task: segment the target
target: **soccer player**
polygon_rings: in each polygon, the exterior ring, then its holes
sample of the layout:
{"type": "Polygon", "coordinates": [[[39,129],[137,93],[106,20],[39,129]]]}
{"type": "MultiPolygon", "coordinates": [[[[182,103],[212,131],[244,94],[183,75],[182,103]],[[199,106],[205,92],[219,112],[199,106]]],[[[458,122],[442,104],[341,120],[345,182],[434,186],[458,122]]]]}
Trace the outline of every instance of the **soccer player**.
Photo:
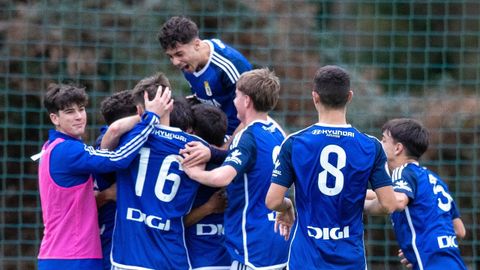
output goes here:
{"type": "MultiPolygon", "coordinates": [[[[189,255],[193,269],[207,269],[226,270],[230,269],[231,262],[231,258],[225,247],[224,218],[223,213],[227,204],[226,197],[223,189],[210,187],[204,185],[200,185],[191,211],[184,219],[186,230],[186,241],[189,255]]],[[[192,107],[194,120],[193,133],[212,145],[220,148],[224,143],[224,138],[227,128],[227,119],[225,113],[218,108],[208,104],[197,104],[192,107]]],[[[222,164],[209,163],[206,168],[210,170],[217,167],[222,164]]]]}
{"type": "Polygon", "coordinates": [[[239,77],[243,72],[251,70],[252,66],[242,54],[233,48],[218,39],[203,40],[199,38],[199,33],[197,25],[191,20],[185,17],[181,17],[175,16],[166,21],[161,28],[157,38],[170,59],[173,65],[180,69],[189,83],[193,94],[201,101],[219,107],[227,114],[228,120],[228,126],[227,135],[232,135],[240,122],[237,116],[237,112],[233,103],[235,96],[236,83],[239,77]]]}
{"type": "MultiPolygon", "coordinates": [[[[457,237],[461,238],[465,237],[465,229],[453,199],[449,193],[447,185],[443,182],[439,176],[426,168],[420,166],[418,160],[428,148],[429,142],[429,135],[427,129],[419,122],[413,119],[402,118],[389,120],[382,126],[382,144],[387,156],[389,168],[392,172],[392,180],[399,211],[393,213],[391,217],[397,241],[405,257],[415,270],[422,269],[467,269],[461,257],[458,245],[457,237]]],[[[366,201],[365,210],[375,215],[378,201],[375,199],[370,201],[366,201]]]]}
{"type": "MultiPolygon", "coordinates": [[[[172,113],[164,115],[163,119],[168,119],[171,126],[157,125],[137,157],[128,168],[117,172],[117,212],[112,243],[111,261],[114,269],[192,269],[187,253],[183,217],[191,208],[199,184],[189,179],[183,170],[179,160],[179,151],[185,143],[195,140],[201,140],[197,137],[186,133],[176,126],[180,126],[186,130],[191,127],[193,117],[187,111],[190,107],[187,103],[175,100],[172,113]]],[[[143,100],[140,98],[145,90],[150,98],[154,96],[158,85],[164,86],[168,84],[164,75],[152,77],[161,80],[157,82],[150,80],[150,84],[141,82],[135,86],[133,92],[139,112],[144,110],[143,100]]]]}
{"type": "Polygon", "coordinates": [[[266,199],[267,208],[278,211],[275,229],[280,229],[280,234],[288,238],[290,234],[290,228],[295,218],[292,201],[284,195],[291,184],[295,185],[295,207],[297,212],[296,225],[291,245],[288,264],[288,269],[326,269],[351,270],[366,269],[366,264],[363,239],[363,208],[368,182],[372,185],[385,211],[390,212],[396,209],[391,181],[385,169],[386,157],[378,140],[360,132],[347,123],[346,116],[347,104],[351,101],[353,93],[350,89],[350,77],[344,69],[336,66],[324,66],[317,70],[314,78],[312,96],[313,102],[318,114],[318,123],[290,135],[283,143],[272,174],[271,183],[266,199]]]}
{"type": "Polygon", "coordinates": [[[237,83],[236,95],[234,102],[238,113],[238,117],[245,126],[234,138],[230,146],[229,153],[222,166],[207,172],[198,166],[186,167],[184,168],[189,176],[203,184],[215,187],[227,186],[228,207],[225,212],[225,227],[226,247],[233,260],[231,269],[281,269],[286,266],[289,242],[279,235],[274,233],[274,213],[265,207],[264,201],[273,167],[274,156],[284,138],[284,134],[279,130],[275,124],[267,119],[267,113],[274,108],[278,100],[280,87],[279,79],[269,69],[256,69],[242,74],[237,83]]]}
{"type": "MultiPolygon", "coordinates": [[[[102,248],[104,270],[110,270],[111,268],[110,257],[112,234],[114,226],[116,207],[116,185],[115,172],[107,174],[94,174],[95,178],[96,199],[98,210],[98,219],[100,231],[100,236],[102,248]]],[[[131,90],[125,90],[113,94],[102,101],[100,108],[101,113],[107,125],[101,128],[101,135],[97,140],[96,146],[100,147],[101,139],[109,126],[115,121],[124,117],[135,115],[137,115],[137,110],[133,98],[131,90]]]]}
{"type": "Polygon", "coordinates": [[[39,188],[44,226],[44,234],[41,244],[38,257],[38,266],[39,270],[62,269],[102,269],[102,255],[97,218],[97,209],[94,195],[92,173],[105,173],[127,167],[134,158],[153,130],[154,125],[158,123],[158,116],[162,117],[169,108],[170,93],[166,91],[163,96],[158,95],[151,101],[146,101],[147,110],[142,116],[142,120],[132,131],[125,135],[125,143],[120,145],[114,152],[96,150],[92,147],[84,144],[81,139],[84,134],[87,118],[85,108],[88,98],[84,88],[61,84],[50,84],[44,99],[44,105],[56,130],[50,130],[48,141],[43,145],[39,167],[39,188]]]}

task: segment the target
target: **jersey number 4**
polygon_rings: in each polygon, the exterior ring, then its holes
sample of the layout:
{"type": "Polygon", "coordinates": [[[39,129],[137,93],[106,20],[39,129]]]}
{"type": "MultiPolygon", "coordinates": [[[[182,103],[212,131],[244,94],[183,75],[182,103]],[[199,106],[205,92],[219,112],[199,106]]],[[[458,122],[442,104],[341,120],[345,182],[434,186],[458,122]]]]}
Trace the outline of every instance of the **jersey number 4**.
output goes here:
{"type": "Polygon", "coordinates": [[[329,145],[322,149],[320,156],[320,164],[323,169],[318,175],[318,186],[320,191],[324,194],[328,196],[333,196],[337,195],[342,191],[344,184],[344,176],[340,169],[345,168],[346,162],[346,154],[343,148],[336,145],[329,145]],[[328,174],[332,175],[335,179],[334,187],[328,187],[327,182],[328,174]],[[329,161],[329,157],[331,153],[337,155],[337,165],[332,165],[329,161]]]}
{"type": "MultiPolygon", "coordinates": [[[[161,165],[158,173],[154,190],[156,196],[160,201],[169,202],[173,200],[178,191],[180,185],[181,179],[179,175],[174,173],[168,173],[172,163],[178,163],[179,169],[182,170],[181,164],[177,159],[177,155],[167,155],[161,165]],[[164,192],[164,188],[167,181],[172,181],[172,186],[169,192],[167,193],[164,192]]],[[[149,164],[150,148],[143,148],[139,151],[140,155],[139,166],[136,181],[135,188],[135,192],[137,196],[141,196],[143,192],[148,164],[149,164]]]]}

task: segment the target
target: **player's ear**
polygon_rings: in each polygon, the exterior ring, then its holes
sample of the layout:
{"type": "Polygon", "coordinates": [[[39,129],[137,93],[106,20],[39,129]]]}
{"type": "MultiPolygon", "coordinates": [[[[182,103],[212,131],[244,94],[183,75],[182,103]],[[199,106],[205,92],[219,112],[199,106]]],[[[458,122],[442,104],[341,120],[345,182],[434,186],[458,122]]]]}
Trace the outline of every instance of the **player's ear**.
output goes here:
{"type": "Polygon", "coordinates": [[[202,43],[201,39],[197,38],[195,38],[193,42],[193,43],[195,50],[199,50],[200,49],[201,41],[202,43]]]}
{"type": "Polygon", "coordinates": [[[136,105],[137,113],[140,117],[144,112],[144,110],[142,106],[138,104],[136,105]]]}
{"type": "Polygon", "coordinates": [[[352,99],[354,94],[352,90],[349,90],[348,92],[347,103],[351,102],[352,99]]]}
{"type": "Polygon", "coordinates": [[[404,145],[402,143],[398,142],[396,144],[395,142],[394,150],[394,154],[397,155],[401,154],[404,150],[404,145]]]}
{"type": "Polygon", "coordinates": [[[58,126],[59,124],[59,118],[58,120],[59,116],[58,113],[50,113],[49,115],[50,119],[53,124],[53,125],[58,126]]]}
{"type": "Polygon", "coordinates": [[[312,91],[311,96],[312,94],[312,99],[314,103],[314,104],[318,104],[320,101],[320,97],[316,91],[312,91]]]}
{"type": "Polygon", "coordinates": [[[251,96],[245,95],[244,98],[244,103],[245,107],[250,107],[248,106],[253,105],[252,100],[250,97],[251,96]]]}

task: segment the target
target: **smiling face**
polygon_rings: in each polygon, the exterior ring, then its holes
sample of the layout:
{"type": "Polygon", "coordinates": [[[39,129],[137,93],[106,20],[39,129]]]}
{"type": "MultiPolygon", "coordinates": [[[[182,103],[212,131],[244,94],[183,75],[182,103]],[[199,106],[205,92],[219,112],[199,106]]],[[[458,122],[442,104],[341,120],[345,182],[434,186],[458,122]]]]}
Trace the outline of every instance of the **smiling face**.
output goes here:
{"type": "Polygon", "coordinates": [[[188,43],[184,44],[177,43],[177,45],[173,48],[167,49],[165,52],[168,56],[173,65],[185,72],[192,73],[200,69],[201,61],[201,55],[200,50],[201,40],[197,38],[188,43]]]}
{"type": "Polygon", "coordinates": [[[55,126],[57,131],[64,133],[72,137],[80,139],[85,132],[86,123],[87,119],[86,111],[84,106],[80,106],[76,104],[73,104],[61,110],[56,113],[50,113],[50,118],[52,122],[55,126]]]}

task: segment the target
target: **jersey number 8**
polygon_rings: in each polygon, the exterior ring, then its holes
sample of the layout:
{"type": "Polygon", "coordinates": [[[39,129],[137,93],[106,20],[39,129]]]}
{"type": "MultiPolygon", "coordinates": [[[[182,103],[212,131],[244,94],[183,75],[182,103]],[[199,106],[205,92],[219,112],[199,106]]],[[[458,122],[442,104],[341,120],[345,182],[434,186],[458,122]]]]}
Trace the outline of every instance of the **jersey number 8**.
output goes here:
{"type": "Polygon", "coordinates": [[[322,149],[320,156],[320,164],[323,169],[318,175],[318,186],[320,191],[324,194],[328,196],[333,196],[337,195],[342,191],[344,184],[344,176],[340,169],[345,168],[346,162],[346,154],[343,148],[336,145],[329,145],[322,149]],[[327,179],[328,173],[335,177],[335,183],[333,187],[327,187],[327,179]],[[337,154],[337,165],[332,165],[329,161],[329,154],[337,154]]]}

